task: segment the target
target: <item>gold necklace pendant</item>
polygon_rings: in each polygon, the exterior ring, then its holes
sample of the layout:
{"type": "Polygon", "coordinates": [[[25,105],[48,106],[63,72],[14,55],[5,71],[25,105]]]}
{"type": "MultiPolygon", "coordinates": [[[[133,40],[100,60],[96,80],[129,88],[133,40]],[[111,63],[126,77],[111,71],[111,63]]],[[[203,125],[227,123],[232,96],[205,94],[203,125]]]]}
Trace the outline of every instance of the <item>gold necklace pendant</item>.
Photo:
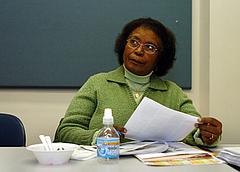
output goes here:
{"type": "Polygon", "coordinates": [[[137,91],[135,94],[136,99],[137,97],[138,99],[140,95],[137,91]]]}

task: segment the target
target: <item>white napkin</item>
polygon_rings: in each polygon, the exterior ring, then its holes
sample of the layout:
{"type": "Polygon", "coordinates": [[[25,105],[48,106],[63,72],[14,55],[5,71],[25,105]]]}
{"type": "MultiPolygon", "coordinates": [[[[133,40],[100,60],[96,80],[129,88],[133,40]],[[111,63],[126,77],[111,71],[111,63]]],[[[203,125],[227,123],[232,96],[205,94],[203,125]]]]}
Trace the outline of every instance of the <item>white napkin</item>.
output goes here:
{"type": "Polygon", "coordinates": [[[95,158],[97,155],[96,149],[94,150],[95,149],[91,150],[86,150],[88,149],[84,148],[84,146],[79,145],[79,147],[75,149],[71,157],[71,159],[76,160],[87,160],[95,158]]]}

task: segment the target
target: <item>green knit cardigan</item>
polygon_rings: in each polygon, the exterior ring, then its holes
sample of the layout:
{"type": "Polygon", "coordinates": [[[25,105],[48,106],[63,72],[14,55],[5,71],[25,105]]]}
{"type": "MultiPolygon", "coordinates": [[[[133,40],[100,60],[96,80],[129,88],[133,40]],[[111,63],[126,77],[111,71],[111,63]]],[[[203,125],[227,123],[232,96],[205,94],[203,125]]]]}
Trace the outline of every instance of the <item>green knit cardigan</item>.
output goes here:
{"type": "MultiPolygon", "coordinates": [[[[137,106],[131,91],[128,86],[124,77],[124,68],[121,66],[116,69],[107,73],[100,73],[90,77],[77,93],[72,100],[63,119],[61,121],[57,129],[55,136],[55,142],[66,142],[79,144],[90,145],[92,141],[94,133],[102,127],[102,120],[105,107],[106,108],[112,108],[115,125],[124,126],[136,108],[137,106]]],[[[159,77],[153,74],[150,80],[150,85],[143,95],[159,103],[172,109],[186,113],[195,116],[199,116],[199,114],[194,107],[191,100],[187,97],[180,87],[170,81],[160,79],[159,77]]],[[[184,142],[193,145],[197,145],[193,136],[196,130],[196,129],[183,140],[184,142]]]]}

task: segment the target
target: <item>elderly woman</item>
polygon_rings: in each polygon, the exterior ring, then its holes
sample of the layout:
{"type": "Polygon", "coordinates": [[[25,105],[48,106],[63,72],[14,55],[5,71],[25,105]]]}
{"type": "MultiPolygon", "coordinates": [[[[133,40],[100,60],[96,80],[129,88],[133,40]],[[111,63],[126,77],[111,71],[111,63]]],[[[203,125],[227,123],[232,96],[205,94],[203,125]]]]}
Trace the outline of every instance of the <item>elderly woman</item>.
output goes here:
{"type": "MultiPolygon", "coordinates": [[[[194,107],[191,100],[185,95],[181,88],[171,81],[161,79],[160,77],[165,75],[173,65],[175,58],[175,35],[159,21],[149,18],[140,18],[130,22],[123,28],[122,32],[115,41],[115,51],[118,56],[120,67],[107,73],[100,73],[90,77],[77,93],[73,99],[58,127],[55,137],[55,141],[68,142],[87,145],[94,144],[96,136],[99,130],[102,126],[103,113],[105,108],[111,108],[114,116],[115,128],[124,134],[127,130],[123,127],[130,117],[144,96],[153,100],[172,109],[196,116],[200,116],[194,107]]],[[[222,131],[222,125],[218,120],[210,117],[202,117],[196,125],[196,129],[189,134],[183,141],[188,144],[206,146],[214,146],[217,144],[222,131]]]]}

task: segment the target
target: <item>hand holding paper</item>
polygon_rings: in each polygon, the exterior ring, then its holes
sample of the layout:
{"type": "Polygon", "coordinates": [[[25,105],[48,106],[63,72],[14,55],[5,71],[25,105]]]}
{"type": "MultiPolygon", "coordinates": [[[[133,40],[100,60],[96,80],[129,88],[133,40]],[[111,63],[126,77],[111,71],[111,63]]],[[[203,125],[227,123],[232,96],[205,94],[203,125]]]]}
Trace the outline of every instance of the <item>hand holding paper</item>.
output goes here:
{"type": "Polygon", "coordinates": [[[194,125],[197,121],[198,117],[195,117],[188,114],[173,110],[162,105],[146,97],[144,97],[142,101],[136,109],[124,127],[128,130],[126,137],[131,139],[140,140],[154,140],[175,141],[181,141],[194,129],[194,125]]]}

